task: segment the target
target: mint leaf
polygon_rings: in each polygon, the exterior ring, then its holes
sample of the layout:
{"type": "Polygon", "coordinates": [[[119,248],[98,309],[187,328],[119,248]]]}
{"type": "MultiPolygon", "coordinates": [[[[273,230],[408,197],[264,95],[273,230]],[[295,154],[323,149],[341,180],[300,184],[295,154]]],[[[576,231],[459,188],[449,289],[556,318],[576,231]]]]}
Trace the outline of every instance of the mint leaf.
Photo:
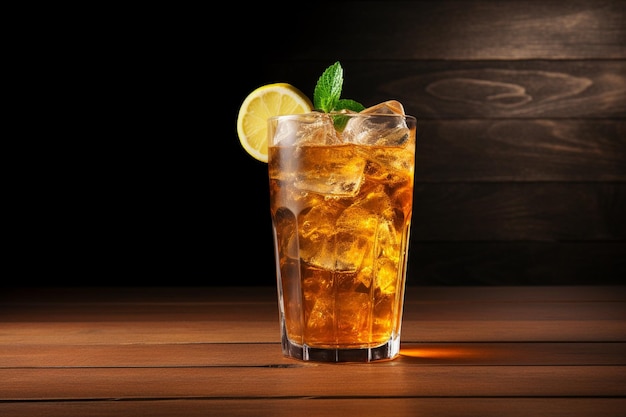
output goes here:
{"type": "Polygon", "coordinates": [[[325,70],[318,80],[314,90],[313,103],[315,109],[328,113],[339,110],[350,110],[358,112],[366,108],[354,100],[340,99],[343,83],[343,69],[338,61],[325,70]]]}
{"type": "Polygon", "coordinates": [[[319,78],[314,90],[314,108],[327,113],[333,110],[339,100],[342,88],[343,80],[343,70],[339,62],[335,62],[334,64],[327,68],[319,78]]]}

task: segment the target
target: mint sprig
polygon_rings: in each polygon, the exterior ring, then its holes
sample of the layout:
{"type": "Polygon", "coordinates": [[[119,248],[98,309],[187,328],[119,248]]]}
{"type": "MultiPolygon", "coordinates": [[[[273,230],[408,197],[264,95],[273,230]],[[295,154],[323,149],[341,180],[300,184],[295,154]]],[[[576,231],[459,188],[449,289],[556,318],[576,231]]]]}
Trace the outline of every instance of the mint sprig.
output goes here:
{"type": "Polygon", "coordinates": [[[353,100],[340,98],[343,85],[343,69],[338,61],[327,68],[319,78],[314,90],[313,103],[315,109],[327,113],[343,110],[349,110],[359,112],[366,108],[363,105],[353,100]]]}

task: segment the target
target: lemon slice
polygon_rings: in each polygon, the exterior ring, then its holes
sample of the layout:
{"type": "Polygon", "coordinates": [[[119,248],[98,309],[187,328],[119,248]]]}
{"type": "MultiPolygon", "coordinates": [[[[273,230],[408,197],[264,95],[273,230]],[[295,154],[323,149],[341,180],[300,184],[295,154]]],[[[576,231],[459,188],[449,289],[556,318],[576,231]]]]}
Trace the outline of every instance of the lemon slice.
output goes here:
{"type": "Polygon", "coordinates": [[[237,132],[242,146],[251,156],[260,161],[267,163],[268,159],[267,120],[271,117],[280,115],[308,113],[312,111],[312,102],[299,90],[288,83],[275,83],[259,87],[251,92],[244,100],[239,110],[237,122],[237,132]]]}

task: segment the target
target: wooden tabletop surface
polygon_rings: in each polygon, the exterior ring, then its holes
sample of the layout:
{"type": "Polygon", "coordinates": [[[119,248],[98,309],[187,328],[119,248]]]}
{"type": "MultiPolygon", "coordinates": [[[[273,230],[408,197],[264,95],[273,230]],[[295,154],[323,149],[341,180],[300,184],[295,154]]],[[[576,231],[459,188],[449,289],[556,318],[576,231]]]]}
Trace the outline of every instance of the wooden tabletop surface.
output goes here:
{"type": "Polygon", "coordinates": [[[0,416],[153,416],[366,416],[626,416],[626,286],[478,287],[416,287],[407,288],[400,357],[392,361],[367,364],[326,364],[303,362],[282,357],[275,289],[270,287],[72,288],[3,289],[0,298],[0,416]]]}

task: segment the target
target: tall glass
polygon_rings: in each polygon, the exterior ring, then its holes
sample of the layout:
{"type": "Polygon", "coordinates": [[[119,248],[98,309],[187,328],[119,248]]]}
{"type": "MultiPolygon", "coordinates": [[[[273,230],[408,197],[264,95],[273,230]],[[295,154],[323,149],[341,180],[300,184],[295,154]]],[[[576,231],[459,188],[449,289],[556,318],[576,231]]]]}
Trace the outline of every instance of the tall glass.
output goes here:
{"type": "Polygon", "coordinates": [[[283,355],[308,361],[337,362],[366,362],[394,359],[399,352],[409,237],[412,209],[416,136],[416,118],[395,112],[397,108],[393,103],[355,114],[339,114],[315,113],[274,117],[268,120],[270,200],[276,259],[280,323],[283,355]]]}

